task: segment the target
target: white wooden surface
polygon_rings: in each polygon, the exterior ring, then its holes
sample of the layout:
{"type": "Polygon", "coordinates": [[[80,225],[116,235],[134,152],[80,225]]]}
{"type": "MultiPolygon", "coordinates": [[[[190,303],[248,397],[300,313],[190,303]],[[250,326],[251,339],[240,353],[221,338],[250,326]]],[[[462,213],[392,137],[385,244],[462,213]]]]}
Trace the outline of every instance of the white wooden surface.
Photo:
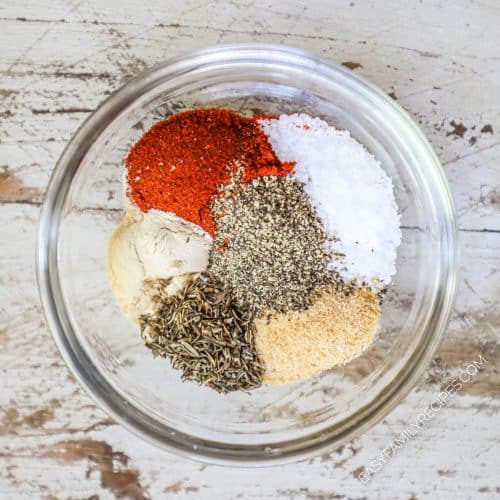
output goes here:
{"type": "Polygon", "coordinates": [[[496,0],[346,1],[200,0],[72,0],[0,0],[0,371],[0,499],[33,498],[231,498],[352,499],[500,498],[500,375],[499,314],[500,279],[500,3],[496,0]],[[82,120],[109,92],[146,67],[176,54],[217,43],[252,40],[282,43],[304,48],[350,65],[396,98],[418,120],[443,162],[458,209],[462,253],[462,276],[456,310],[441,349],[425,379],[392,414],[362,437],[330,455],[294,465],[257,470],[230,470],[204,465],[168,455],[138,440],[113,422],[95,406],[68,373],[53,344],[42,317],[34,279],[34,233],[45,186],[60,152],[82,120]],[[487,360],[482,370],[366,485],[357,476],[391,442],[459,371],[481,355],[487,360]]]}

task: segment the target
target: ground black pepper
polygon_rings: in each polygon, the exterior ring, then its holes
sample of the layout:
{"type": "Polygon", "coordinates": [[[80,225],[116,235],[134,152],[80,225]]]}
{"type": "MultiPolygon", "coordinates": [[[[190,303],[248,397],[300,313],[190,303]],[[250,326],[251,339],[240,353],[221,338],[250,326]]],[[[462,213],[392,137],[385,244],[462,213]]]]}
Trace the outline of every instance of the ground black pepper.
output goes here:
{"type": "Polygon", "coordinates": [[[302,183],[288,178],[263,177],[246,184],[227,189],[225,196],[216,200],[214,206],[217,224],[216,237],[210,259],[209,272],[230,286],[239,302],[257,313],[270,311],[281,312],[306,308],[309,304],[312,292],[332,278],[327,268],[331,257],[327,249],[327,237],[323,225],[311,203],[302,183]]]}

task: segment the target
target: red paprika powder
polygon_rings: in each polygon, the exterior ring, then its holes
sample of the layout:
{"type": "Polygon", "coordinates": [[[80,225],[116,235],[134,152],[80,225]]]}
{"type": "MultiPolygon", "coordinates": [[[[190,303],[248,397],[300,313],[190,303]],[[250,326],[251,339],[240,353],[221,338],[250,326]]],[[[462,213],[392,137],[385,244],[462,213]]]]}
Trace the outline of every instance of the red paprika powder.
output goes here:
{"type": "Polygon", "coordinates": [[[174,212],[180,217],[200,226],[213,236],[215,232],[215,225],[210,208],[212,199],[219,193],[222,186],[227,185],[239,168],[243,168],[243,183],[261,176],[285,176],[293,169],[294,163],[282,163],[275,155],[267,138],[258,125],[257,118],[248,118],[226,109],[197,109],[176,114],[154,125],[131,149],[126,159],[129,196],[144,213],[152,209],[174,212]]]}

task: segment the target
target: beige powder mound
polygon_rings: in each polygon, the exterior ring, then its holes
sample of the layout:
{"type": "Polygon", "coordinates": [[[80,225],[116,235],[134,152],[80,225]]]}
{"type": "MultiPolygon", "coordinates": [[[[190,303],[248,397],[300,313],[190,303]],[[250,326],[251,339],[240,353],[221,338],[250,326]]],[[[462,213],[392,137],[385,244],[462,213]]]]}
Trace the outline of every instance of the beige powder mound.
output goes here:
{"type": "Polygon", "coordinates": [[[208,257],[211,246],[211,237],[173,214],[154,210],[144,214],[133,206],[128,206],[124,219],[112,234],[108,245],[107,268],[110,285],[117,301],[125,316],[136,323],[140,315],[152,312],[154,307],[153,297],[155,290],[149,284],[150,280],[163,279],[171,279],[167,291],[172,294],[180,290],[189,276],[193,273],[204,271],[208,263],[208,257]]]}
{"type": "Polygon", "coordinates": [[[381,312],[378,297],[369,289],[359,289],[347,297],[334,289],[328,289],[321,293],[311,307],[304,311],[295,311],[274,316],[269,320],[265,317],[256,320],[256,346],[261,360],[265,366],[264,381],[268,383],[277,384],[289,383],[314,376],[336,365],[344,364],[363,351],[372,341],[377,329],[381,312]]]}

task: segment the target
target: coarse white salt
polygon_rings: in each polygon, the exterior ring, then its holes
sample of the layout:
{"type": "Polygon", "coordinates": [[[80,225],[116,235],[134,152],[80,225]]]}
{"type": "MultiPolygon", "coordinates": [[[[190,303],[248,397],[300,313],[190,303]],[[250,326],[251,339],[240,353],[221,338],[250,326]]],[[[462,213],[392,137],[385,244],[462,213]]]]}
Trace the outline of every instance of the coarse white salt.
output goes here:
{"type": "Polygon", "coordinates": [[[341,258],[332,259],[331,266],[347,281],[353,280],[358,284],[366,283],[376,292],[388,284],[395,273],[396,251],[401,241],[400,220],[394,195],[392,182],[376,159],[346,131],[337,129],[318,118],[313,118],[305,114],[282,115],[277,119],[263,119],[258,122],[268,138],[279,160],[296,162],[294,175],[303,183],[329,235],[337,239],[330,244],[334,253],[343,254],[341,258]]]}

